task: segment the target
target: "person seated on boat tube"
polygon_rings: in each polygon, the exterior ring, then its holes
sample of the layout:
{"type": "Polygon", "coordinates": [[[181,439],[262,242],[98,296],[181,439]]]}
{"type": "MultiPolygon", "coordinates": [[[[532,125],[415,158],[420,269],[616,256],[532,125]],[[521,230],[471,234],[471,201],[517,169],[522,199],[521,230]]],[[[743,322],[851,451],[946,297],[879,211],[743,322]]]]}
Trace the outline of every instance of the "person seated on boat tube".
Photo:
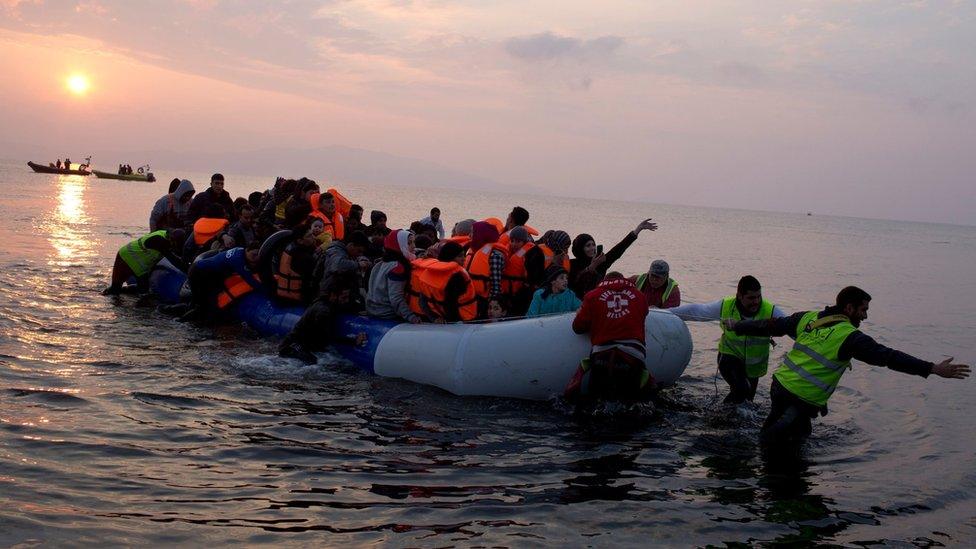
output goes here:
{"type": "Polygon", "coordinates": [[[445,239],[445,231],[443,223],[441,219],[441,210],[437,207],[433,207],[430,211],[429,215],[423,218],[419,222],[422,224],[434,227],[437,235],[437,239],[445,239]]]}
{"type": "Polygon", "coordinates": [[[568,290],[568,274],[560,265],[551,265],[546,271],[546,281],[542,288],[535,291],[531,302],[525,316],[532,317],[578,311],[581,304],[580,300],[573,292],[568,290]]]}
{"type": "Polygon", "coordinates": [[[259,210],[258,221],[259,225],[266,228],[266,230],[272,233],[285,228],[284,223],[285,209],[293,194],[294,188],[297,183],[295,180],[278,177],[272,187],[268,190],[259,210]]]}
{"type": "Polygon", "coordinates": [[[429,321],[440,323],[476,320],[478,316],[478,304],[473,282],[467,271],[463,267],[465,260],[465,249],[456,242],[446,241],[441,246],[438,256],[414,260],[412,264],[410,283],[407,288],[408,304],[412,312],[423,317],[429,321]]]}
{"type": "Polygon", "coordinates": [[[187,179],[182,180],[174,179],[175,187],[172,182],[170,186],[173,190],[156,201],[152,209],[149,220],[149,226],[151,231],[162,229],[181,229],[188,231],[192,230],[192,224],[189,219],[189,207],[195,191],[193,184],[187,179]]]}
{"type": "Polygon", "coordinates": [[[366,309],[368,316],[376,318],[401,320],[416,324],[422,321],[421,317],[410,309],[406,293],[406,286],[410,280],[412,269],[411,262],[417,259],[414,253],[414,236],[410,231],[397,229],[391,232],[385,239],[385,253],[381,261],[375,264],[370,272],[366,302],[366,309]]]}
{"type": "Polygon", "coordinates": [[[648,272],[640,275],[631,276],[630,279],[644,295],[651,308],[667,309],[679,306],[681,302],[681,295],[679,286],[669,275],[670,269],[669,264],[662,259],[657,259],[651,262],[648,272]]]}
{"type": "Polygon", "coordinates": [[[465,219],[456,223],[452,229],[451,235],[448,240],[456,242],[465,247],[469,245],[473,228],[473,224],[477,221],[473,219],[465,219]]]}
{"type": "Polygon", "coordinates": [[[312,353],[323,350],[330,344],[342,344],[364,346],[367,342],[367,335],[363,331],[350,338],[335,327],[338,315],[346,313],[351,308],[359,287],[358,275],[354,272],[346,271],[331,277],[321,289],[321,295],[306,310],[293,329],[283,340],[279,347],[279,357],[300,359],[307,364],[314,364],[318,361],[312,353]]]}
{"type": "Polygon", "coordinates": [[[275,245],[270,252],[270,269],[272,276],[269,285],[274,298],[287,304],[309,303],[316,296],[317,288],[313,276],[316,261],[314,256],[315,250],[318,246],[317,231],[321,231],[321,223],[317,220],[309,220],[288,232],[288,236],[275,245]]]}
{"type": "Polygon", "coordinates": [[[113,267],[111,278],[111,285],[103,291],[103,295],[118,295],[122,290],[123,286],[131,277],[135,277],[138,291],[143,292],[148,291],[148,280],[151,269],[165,257],[175,267],[182,270],[185,268],[183,261],[174,251],[179,249],[185,237],[185,232],[180,229],[164,229],[151,232],[128,243],[119,249],[113,267]]]}
{"type": "Polygon", "coordinates": [[[795,343],[773,375],[770,391],[771,407],[760,433],[761,443],[774,446],[802,444],[812,432],[811,419],[828,413],[827,404],[838,386],[843,374],[852,367],[852,359],[876,366],[883,366],[898,372],[928,378],[931,374],[950,379],[963,379],[969,376],[972,367],[965,364],[954,364],[951,356],[938,363],[929,362],[880,344],[860,330],[861,322],[867,318],[871,297],[865,290],[849,285],[838,293],[834,304],[821,310],[802,311],[783,318],[755,320],[738,320],[731,318],[723,320],[723,328],[741,336],[777,337],[786,335],[794,339],[795,343]]]}
{"type": "Polygon", "coordinates": [[[325,232],[332,241],[344,240],[346,233],[344,216],[338,211],[334,196],[328,192],[323,193],[314,193],[309,197],[310,207],[310,215],[322,220],[324,224],[325,232]]]}
{"type": "Polygon", "coordinates": [[[364,210],[362,206],[358,204],[351,204],[349,214],[344,221],[344,230],[348,233],[359,231],[365,232],[367,226],[362,221],[364,210]]]}
{"type": "Polygon", "coordinates": [[[202,319],[210,321],[218,321],[228,317],[228,311],[237,303],[240,298],[256,290],[264,291],[258,272],[260,252],[260,243],[253,242],[246,247],[236,247],[226,250],[214,250],[203,254],[189,267],[187,279],[191,292],[191,308],[181,317],[181,321],[202,319]]]}
{"type": "Polygon", "coordinates": [[[218,204],[210,204],[205,214],[194,222],[193,229],[184,246],[182,252],[185,260],[192,263],[198,255],[208,250],[231,247],[235,244],[226,232],[229,226],[223,207],[218,204]]]}
{"type": "Polygon", "coordinates": [[[472,236],[465,263],[465,267],[471,278],[478,301],[479,318],[486,317],[488,300],[492,297],[502,294],[502,280],[509,249],[497,243],[499,236],[498,230],[489,222],[481,221],[472,224],[472,236]]]}
{"type": "Polygon", "coordinates": [[[571,289],[581,298],[589,291],[595,287],[611,267],[637,239],[642,231],[657,231],[657,224],[649,218],[641,222],[620,241],[607,252],[603,254],[602,246],[598,246],[591,235],[584,233],[580,234],[573,240],[572,251],[574,258],[570,260],[569,281],[571,289]]]}
{"type": "Polygon", "coordinates": [[[645,321],[648,311],[647,301],[635,285],[618,272],[610,272],[598,286],[586,294],[572,324],[573,331],[578,334],[589,334],[592,347],[589,357],[583,361],[564,392],[569,400],[601,400],[632,401],[649,397],[654,387],[654,380],[646,368],[645,321]]]}
{"type": "Polygon", "coordinates": [[[313,212],[312,198],[320,193],[319,185],[313,180],[304,177],[299,179],[294,191],[293,197],[287,204],[285,208],[285,216],[283,224],[285,228],[291,229],[304,222],[313,212]]]}
{"type": "Polygon", "coordinates": [[[230,195],[224,188],[225,179],[223,175],[219,173],[214,173],[211,178],[210,187],[204,191],[196,195],[191,202],[189,210],[189,222],[194,223],[208,212],[210,205],[217,205],[223,208],[225,212],[224,217],[230,221],[236,221],[235,212],[233,206],[233,201],[230,195]]]}

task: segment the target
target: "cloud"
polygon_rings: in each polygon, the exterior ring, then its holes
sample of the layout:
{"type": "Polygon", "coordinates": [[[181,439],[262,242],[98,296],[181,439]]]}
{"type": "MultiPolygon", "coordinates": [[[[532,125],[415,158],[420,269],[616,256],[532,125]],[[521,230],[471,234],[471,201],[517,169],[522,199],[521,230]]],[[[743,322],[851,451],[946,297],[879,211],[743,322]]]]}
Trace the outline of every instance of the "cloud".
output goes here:
{"type": "Polygon", "coordinates": [[[505,41],[504,46],[509,55],[517,59],[528,61],[549,61],[569,58],[579,60],[587,60],[608,57],[624,45],[625,40],[618,36],[608,35],[589,40],[559,35],[548,31],[543,33],[526,36],[512,37],[505,41]]]}

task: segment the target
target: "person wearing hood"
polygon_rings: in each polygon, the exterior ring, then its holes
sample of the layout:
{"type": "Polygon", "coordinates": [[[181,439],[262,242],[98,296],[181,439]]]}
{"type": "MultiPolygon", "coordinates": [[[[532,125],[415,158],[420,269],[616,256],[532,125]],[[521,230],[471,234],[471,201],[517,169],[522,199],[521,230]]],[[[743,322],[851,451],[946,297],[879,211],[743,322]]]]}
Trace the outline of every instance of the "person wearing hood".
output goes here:
{"type": "Polygon", "coordinates": [[[190,223],[194,223],[209,211],[211,205],[218,205],[224,209],[225,214],[225,218],[232,222],[236,220],[236,212],[233,205],[233,200],[228,192],[224,188],[225,179],[223,175],[219,173],[214,173],[211,178],[210,188],[196,195],[193,199],[190,205],[188,214],[190,223]]]}
{"type": "Polygon", "coordinates": [[[500,237],[498,230],[488,222],[481,221],[473,224],[471,241],[464,268],[469,272],[479,303],[479,317],[484,316],[489,299],[502,294],[502,283],[508,249],[496,243],[500,237]]]}
{"type": "Polygon", "coordinates": [[[589,291],[595,287],[611,267],[637,239],[640,233],[645,230],[652,231],[657,231],[657,225],[650,217],[640,223],[609,251],[603,253],[602,246],[598,246],[591,235],[584,233],[577,236],[572,243],[572,253],[574,258],[570,260],[569,279],[569,286],[580,299],[589,291]]]}
{"type": "Polygon", "coordinates": [[[533,294],[532,301],[525,316],[531,317],[571,312],[578,310],[581,304],[580,299],[571,291],[567,291],[568,285],[568,274],[561,266],[551,265],[546,271],[546,283],[533,294]]]}
{"type": "Polygon", "coordinates": [[[150,232],[164,229],[179,229],[188,231],[192,225],[189,214],[191,201],[195,192],[193,185],[188,179],[177,180],[174,190],[157,200],[151,212],[149,222],[150,232]]]}
{"type": "MultiPolygon", "coordinates": [[[[334,240],[322,254],[316,266],[313,277],[318,281],[319,288],[327,287],[329,278],[341,272],[352,272],[360,277],[360,288],[362,284],[362,274],[368,270],[371,264],[365,253],[369,246],[369,240],[362,232],[358,231],[350,234],[346,240],[334,240]]],[[[362,296],[358,293],[353,296],[352,304],[357,307],[362,304],[362,296]]]]}
{"type": "Polygon", "coordinates": [[[384,240],[385,253],[381,261],[373,266],[370,274],[366,304],[367,314],[372,317],[386,319],[401,319],[414,324],[421,322],[421,317],[411,311],[406,296],[406,287],[410,279],[412,265],[411,261],[415,260],[414,249],[414,235],[410,231],[398,229],[390,232],[384,240]]]}

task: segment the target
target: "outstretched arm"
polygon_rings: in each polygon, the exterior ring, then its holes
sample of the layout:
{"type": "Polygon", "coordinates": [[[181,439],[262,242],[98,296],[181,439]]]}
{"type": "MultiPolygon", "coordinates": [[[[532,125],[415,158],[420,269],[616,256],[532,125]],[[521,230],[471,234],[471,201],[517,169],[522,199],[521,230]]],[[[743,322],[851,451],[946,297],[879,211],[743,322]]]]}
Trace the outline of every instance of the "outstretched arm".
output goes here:
{"type": "Polygon", "coordinates": [[[723,299],[703,304],[685,304],[668,310],[683,320],[688,321],[715,321],[720,320],[721,314],[721,310],[723,299]]]}
{"type": "Polygon", "coordinates": [[[862,332],[858,331],[850,335],[839,350],[839,359],[855,359],[868,364],[887,367],[898,372],[925,377],[933,373],[941,377],[961,379],[969,376],[970,366],[962,364],[952,364],[952,357],[937,364],[920,359],[908,354],[881,344],[862,332]]]}

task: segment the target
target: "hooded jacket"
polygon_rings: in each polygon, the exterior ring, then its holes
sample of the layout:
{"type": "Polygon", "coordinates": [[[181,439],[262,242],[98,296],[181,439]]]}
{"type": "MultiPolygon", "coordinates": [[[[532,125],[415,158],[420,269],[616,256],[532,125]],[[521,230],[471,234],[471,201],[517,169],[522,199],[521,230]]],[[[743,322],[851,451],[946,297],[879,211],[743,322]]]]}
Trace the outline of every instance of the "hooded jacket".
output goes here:
{"type": "Polygon", "coordinates": [[[181,229],[189,231],[192,224],[189,219],[189,212],[190,202],[182,203],[181,199],[189,193],[196,192],[190,180],[182,179],[173,193],[165,195],[156,201],[150,215],[149,224],[151,232],[161,229],[181,229]]]}
{"type": "Polygon", "coordinates": [[[367,314],[372,317],[390,319],[400,318],[412,322],[418,321],[419,317],[410,309],[405,294],[406,288],[410,278],[409,262],[416,258],[408,250],[407,243],[411,232],[403,230],[393,230],[384,240],[384,259],[374,266],[370,274],[366,304],[367,314]]]}

